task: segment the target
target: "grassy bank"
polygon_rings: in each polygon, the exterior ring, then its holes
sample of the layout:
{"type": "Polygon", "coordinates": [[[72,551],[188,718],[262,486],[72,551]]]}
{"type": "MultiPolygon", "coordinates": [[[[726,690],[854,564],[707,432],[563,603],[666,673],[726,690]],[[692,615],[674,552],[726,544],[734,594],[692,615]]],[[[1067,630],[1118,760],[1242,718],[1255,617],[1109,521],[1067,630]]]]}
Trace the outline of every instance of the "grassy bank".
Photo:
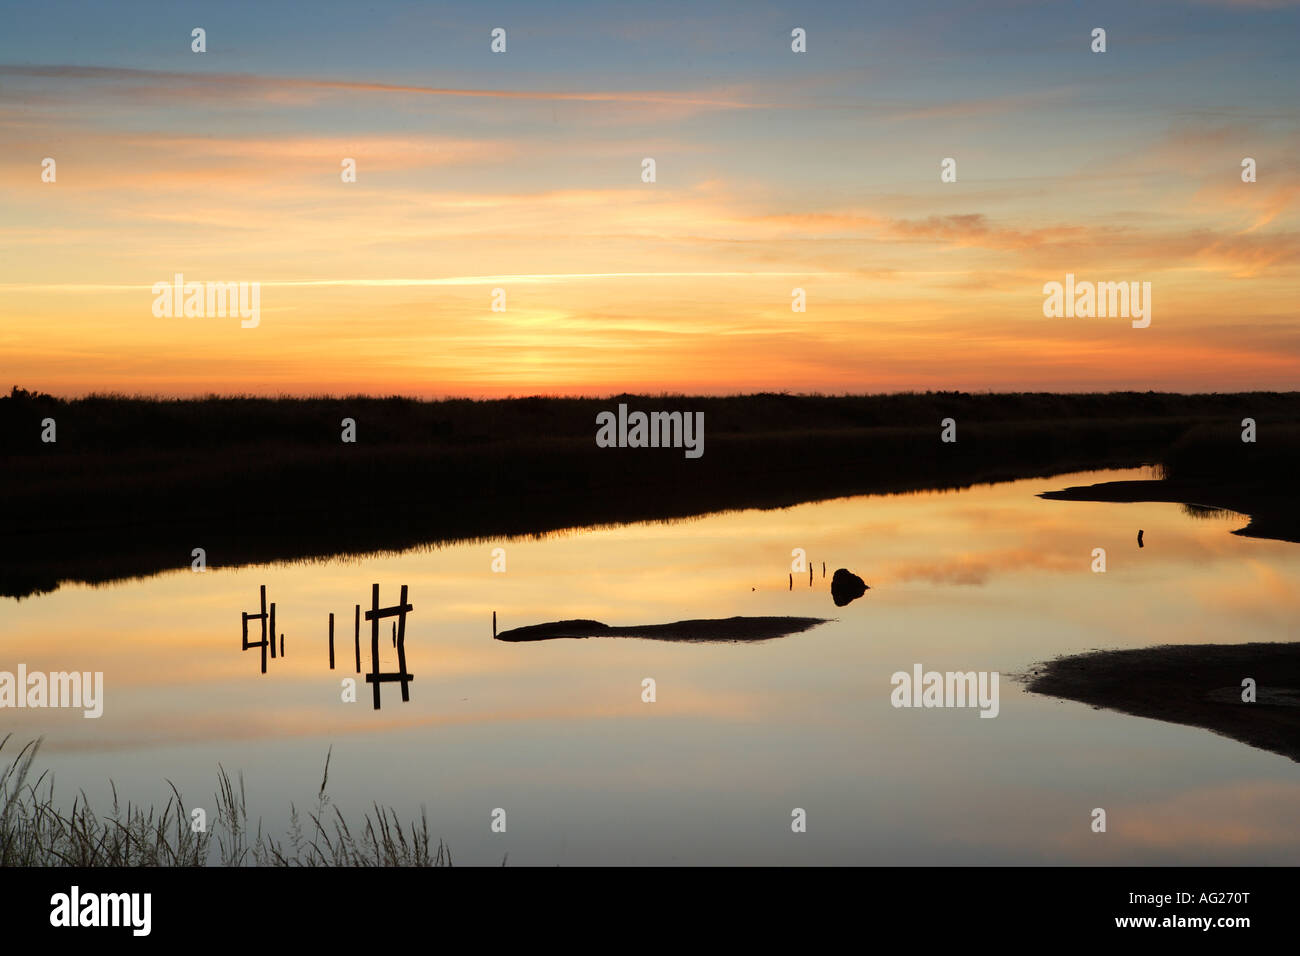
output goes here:
{"type": "Polygon", "coordinates": [[[944,488],[1087,469],[1165,463],[1168,468],[1215,467],[1225,482],[1254,474],[1241,454],[1194,454],[1203,442],[1239,439],[1241,418],[1255,417],[1264,437],[1300,424],[1300,393],[1217,395],[1115,393],[1094,395],[937,393],[838,397],[760,395],[713,398],[669,396],[433,402],[377,398],[163,400],[98,396],[68,401],[16,391],[0,401],[1,595],[22,596],[55,589],[62,581],[103,582],[189,566],[191,549],[203,547],[213,567],[395,549],[433,542],[493,539],[585,525],[688,516],[729,509],[782,507],[839,495],[944,488]],[[704,412],[704,457],[688,460],[680,449],[599,448],[595,443],[596,415],[623,402],[633,410],[704,412]],[[941,420],[956,420],[957,442],[941,442],[941,420]],[[356,444],[340,441],[345,417],[356,421],[356,444]],[[56,422],[57,443],[42,443],[42,421],[56,422]]]}

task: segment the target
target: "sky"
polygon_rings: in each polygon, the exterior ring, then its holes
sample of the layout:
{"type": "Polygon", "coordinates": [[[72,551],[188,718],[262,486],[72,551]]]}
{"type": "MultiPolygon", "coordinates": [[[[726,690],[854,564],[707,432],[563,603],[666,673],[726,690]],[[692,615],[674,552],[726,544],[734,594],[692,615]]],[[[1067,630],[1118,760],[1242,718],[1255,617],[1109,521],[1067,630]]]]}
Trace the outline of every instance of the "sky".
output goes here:
{"type": "Polygon", "coordinates": [[[54,393],[523,395],[546,394],[1091,390],[1297,389],[1300,369],[1300,3],[1161,0],[1133,3],[406,3],[164,2],[0,3],[0,384],[54,393]],[[1045,317],[1044,284],[1077,281],[1150,283],[1151,325],[1136,329],[1126,317],[1045,317]],[[154,285],[184,281],[258,284],[258,324],[246,329],[238,316],[156,315],[154,285]],[[1256,160],[1256,182],[1242,182],[1242,158],[1256,160]],[[206,30],[206,52],[192,52],[193,28],[206,30]],[[493,29],[505,29],[506,52],[491,52],[493,29]],[[793,29],[806,30],[806,53],[791,50],[793,29]],[[956,181],[940,181],[943,159],[955,159],[956,181]],[[1106,52],[1091,52],[1096,27],[1106,29],[1106,52]],[[343,160],[355,160],[356,182],[343,182],[343,160]],[[655,160],[655,181],[643,182],[644,159],[655,160]]]}

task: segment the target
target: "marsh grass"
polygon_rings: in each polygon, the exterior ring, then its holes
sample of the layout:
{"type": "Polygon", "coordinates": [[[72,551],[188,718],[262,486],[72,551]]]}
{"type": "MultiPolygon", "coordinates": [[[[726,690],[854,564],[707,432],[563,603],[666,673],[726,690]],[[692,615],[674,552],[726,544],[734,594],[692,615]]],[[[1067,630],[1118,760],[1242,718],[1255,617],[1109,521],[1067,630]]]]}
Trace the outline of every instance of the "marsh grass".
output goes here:
{"type": "Polygon", "coordinates": [[[181,793],[169,780],[170,795],[162,809],[120,804],[114,785],[111,811],[102,816],[93,809],[83,790],[77,794],[67,813],[57,807],[52,776],[46,771],[31,779],[41,740],[28,742],[10,759],[4,758],[12,733],[0,740],[0,866],[151,867],[192,866],[420,867],[453,865],[449,849],[441,839],[435,845],[429,835],[427,816],[423,809],[418,823],[403,824],[394,810],[374,804],[355,831],[327,795],[329,753],[314,807],[304,815],[291,803],[288,838],[278,841],[264,833],[260,822],[250,827],[242,772],[234,779],[219,765],[215,808],[205,832],[195,833],[181,793]]]}
{"type": "Polygon", "coordinates": [[[1236,482],[1278,473],[1284,430],[1300,423],[1300,393],[1216,395],[1145,393],[1075,394],[970,394],[958,392],[847,396],[632,396],[423,401],[394,398],[258,398],[155,399],[103,395],[67,400],[14,388],[0,403],[0,595],[22,598],[55,590],[65,582],[101,584],[177,569],[176,540],[198,541],[227,567],[353,555],[648,520],[679,519],[741,508],[777,508],[842,496],[960,488],[984,482],[1161,463],[1178,471],[1209,468],[1236,482]],[[624,401],[634,410],[690,410],[705,413],[708,434],[703,458],[689,459],[677,451],[627,454],[595,445],[595,416],[624,401]],[[340,421],[353,417],[363,432],[364,453],[341,441],[340,421]],[[1259,420],[1260,441],[1243,448],[1240,421],[1248,415],[1259,420]],[[1200,454],[1194,430],[1234,453],[1200,454]],[[941,442],[941,422],[951,416],[958,424],[958,442],[941,442]],[[39,441],[46,416],[58,421],[58,442],[39,441]]]}
{"type": "Polygon", "coordinates": [[[1224,519],[1235,519],[1239,517],[1237,513],[1227,509],[1188,503],[1181,503],[1181,511],[1184,515],[1197,520],[1224,519]]]}

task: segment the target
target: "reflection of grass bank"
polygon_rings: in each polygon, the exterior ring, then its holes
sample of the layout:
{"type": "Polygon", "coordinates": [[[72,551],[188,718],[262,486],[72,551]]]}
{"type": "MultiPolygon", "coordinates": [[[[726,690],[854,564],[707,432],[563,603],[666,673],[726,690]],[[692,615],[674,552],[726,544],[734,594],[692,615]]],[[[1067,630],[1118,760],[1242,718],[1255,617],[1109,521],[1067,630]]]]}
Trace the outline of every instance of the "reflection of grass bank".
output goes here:
{"type": "Polygon", "coordinates": [[[1027,679],[1030,692],[1073,700],[1134,715],[1198,727],[1300,761],[1300,643],[1255,643],[1234,645],[1187,645],[1095,652],[1059,658],[1044,665],[1027,679]],[[1256,681],[1257,701],[1248,704],[1241,699],[1245,677],[1256,681]]]}
{"type": "MultiPolygon", "coordinates": [[[[26,744],[0,773],[0,866],[75,866],[80,867],[199,866],[214,862],[224,866],[451,866],[451,854],[443,842],[432,846],[423,813],[418,829],[413,823],[404,829],[393,810],[374,806],[374,815],[366,814],[361,828],[355,834],[325,793],[329,766],[328,755],[315,809],[307,814],[307,827],[292,804],[289,841],[276,841],[262,833],[260,824],[250,832],[242,776],[235,785],[223,768],[219,768],[219,787],[205,832],[193,833],[191,814],[174,786],[163,810],[118,804],[115,787],[112,813],[102,817],[93,812],[82,792],[66,814],[56,807],[52,781],[46,783],[45,772],[30,782],[31,769],[40,741],[26,744]]],[[[0,739],[1,752],[13,735],[0,739]]]]}
{"type": "Polygon", "coordinates": [[[1240,513],[1228,509],[1185,503],[1181,503],[1181,513],[1191,518],[1199,520],[1210,520],[1229,519],[1240,513]]]}
{"type": "Polygon", "coordinates": [[[964,487],[975,483],[1161,462],[1195,428],[1236,435],[1242,416],[1259,420],[1262,448],[1285,424],[1300,421],[1300,393],[1190,396],[1148,393],[976,395],[949,393],[837,397],[762,395],[715,398],[669,396],[424,402],[401,399],[219,399],[175,401],[97,398],[68,401],[18,392],[0,399],[0,512],[5,530],[0,555],[0,595],[21,596],[55,588],[63,581],[101,582],[189,567],[191,548],[204,547],[211,565],[222,566],[404,548],[431,542],[497,538],[585,525],[683,517],[737,508],[773,508],[844,495],[964,487]],[[598,448],[595,416],[621,402],[636,410],[699,411],[705,414],[704,456],[691,461],[678,449],[598,448]],[[41,421],[56,420],[58,443],[41,444],[41,421]],[[339,441],[343,418],[356,420],[357,444],[339,441]],[[940,442],[941,420],[956,420],[957,442],[940,442]]]}
{"type": "Polygon", "coordinates": [[[1295,477],[1300,471],[1300,427],[1280,423],[1262,430],[1254,443],[1241,442],[1240,427],[1229,424],[1212,427],[1202,425],[1191,429],[1161,455],[1161,480],[1108,482],[1090,486],[1069,488],[1044,494],[1045,499],[1120,502],[1166,502],[1183,504],[1189,514],[1200,517],[1219,516],[1229,511],[1251,516],[1248,525],[1236,533],[1246,536],[1300,542],[1300,498],[1295,491],[1295,477]]]}
{"type": "Polygon", "coordinates": [[[1213,518],[1234,511],[1252,518],[1238,533],[1246,537],[1268,537],[1283,541],[1300,541],[1300,497],[1296,496],[1295,477],[1300,468],[1300,425],[1277,422],[1259,430],[1254,442],[1243,442],[1240,423],[1193,426],[1161,454],[1161,481],[1114,481],[1045,493],[1043,497],[1060,501],[1165,502],[1179,503],[1192,518],[1213,518]]]}
{"type": "Polygon", "coordinates": [[[1176,503],[1184,506],[1184,513],[1196,518],[1220,517],[1236,513],[1251,516],[1246,526],[1234,533],[1244,536],[1300,542],[1300,504],[1290,487],[1283,487],[1283,481],[1237,484],[1229,480],[1208,480],[1190,481],[1170,478],[1161,480],[1117,481],[1085,486],[1077,486],[1043,493],[1040,497],[1056,500],[1125,503],[1176,503]]]}

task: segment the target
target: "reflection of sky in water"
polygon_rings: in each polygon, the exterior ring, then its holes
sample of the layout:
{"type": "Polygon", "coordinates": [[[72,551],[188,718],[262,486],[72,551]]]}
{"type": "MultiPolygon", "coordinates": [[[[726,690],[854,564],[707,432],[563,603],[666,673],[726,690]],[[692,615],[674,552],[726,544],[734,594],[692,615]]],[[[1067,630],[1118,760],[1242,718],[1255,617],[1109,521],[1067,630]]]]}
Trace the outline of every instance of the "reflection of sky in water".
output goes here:
{"type": "MultiPolygon", "coordinates": [[[[508,572],[490,573],[490,543],[335,562],[226,570],[177,573],[100,589],[67,586],[52,595],[0,605],[4,669],[105,671],[105,716],[94,722],[70,711],[5,711],[3,727],[21,741],[45,733],[43,760],[67,802],[79,787],[101,800],[111,775],[124,799],[164,802],[167,776],[192,803],[211,807],[217,763],[245,773],[251,810],[274,829],[288,824],[288,804],[312,805],[327,747],[334,744],[329,793],[351,817],[375,799],[411,818],[427,805],[433,836],[447,838],[457,861],[519,863],[1295,863],[1300,845],[1300,766],[1213,734],[1026,694],[1005,676],[1053,656],[1101,647],[1296,639],[1300,546],[1230,535],[1245,520],[1229,515],[1193,519],[1177,505],[1041,501],[1036,492],[1137,473],[1029,480],[957,492],[862,498],[506,543],[508,572]],[[838,618],[812,631],[761,645],[676,645],[631,639],[505,644],[490,640],[493,609],[502,629],[578,616],[624,625],[738,615],[802,615],[838,618]],[[371,581],[381,582],[381,605],[394,604],[400,584],[410,584],[407,653],[414,681],[409,705],[386,683],[383,710],[373,711],[363,682],[355,706],[339,703],[339,680],[352,674],[352,605],[368,605],[371,581]],[[1000,717],[980,720],[975,710],[895,710],[889,705],[890,675],[920,662],[926,669],[1002,671],[1000,717]],[[267,584],[289,655],[259,674],[258,651],[239,651],[239,613],[255,609],[260,583],[267,584]],[[845,565],[873,586],[865,598],[837,610],[828,595],[829,574],[845,565]],[[804,547],[817,578],[787,591],[790,552],[804,547]],[[338,671],[328,671],[325,621],[335,612],[338,671]],[[1109,812],[1109,833],[1091,834],[1089,813],[1099,805],[1109,812]],[[508,812],[508,834],[488,832],[494,807],[508,812]],[[790,811],[808,810],[808,833],[790,833],[790,811]],[[641,703],[641,679],[657,679],[658,703],[641,703]],[[1094,547],[1107,549],[1108,573],[1089,571],[1094,547]]],[[[396,669],[386,621],[380,639],[383,669],[396,669]]],[[[370,653],[363,621],[363,670],[370,653]]]]}

